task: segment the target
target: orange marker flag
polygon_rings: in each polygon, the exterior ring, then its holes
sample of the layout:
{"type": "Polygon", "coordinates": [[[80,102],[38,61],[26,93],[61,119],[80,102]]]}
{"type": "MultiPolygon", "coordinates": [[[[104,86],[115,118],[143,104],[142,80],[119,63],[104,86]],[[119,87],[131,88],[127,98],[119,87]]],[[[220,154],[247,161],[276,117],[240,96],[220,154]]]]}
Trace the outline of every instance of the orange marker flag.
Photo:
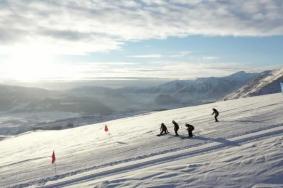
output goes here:
{"type": "Polygon", "coordinates": [[[51,155],[52,159],[52,164],[55,163],[56,159],[55,153],[53,149],[52,157],[51,155]]]}
{"type": "Polygon", "coordinates": [[[104,130],[106,132],[108,132],[108,128],[106,124],[104,130]]]}

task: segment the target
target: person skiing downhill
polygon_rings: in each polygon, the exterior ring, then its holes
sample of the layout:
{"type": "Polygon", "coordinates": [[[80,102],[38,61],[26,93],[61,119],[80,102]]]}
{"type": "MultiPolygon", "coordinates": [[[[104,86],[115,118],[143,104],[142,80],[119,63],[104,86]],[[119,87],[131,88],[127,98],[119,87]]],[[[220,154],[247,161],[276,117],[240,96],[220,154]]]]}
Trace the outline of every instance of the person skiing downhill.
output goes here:
{"type": "Polygon", "coordinates": [[[215,121],[215,122],[219,122],[218,118],[219,114],[219,111],[216,109],[214,108],[212,109],[213,111],[212,115],[214,115],[215,121]]]}
{"type": "Polygon", "coordinates": [[[172,122],[174,125],[174,131],[176,136],[179,136],[178,132],[179,128],[179,124],[173,120],[172,122]]]}
{"type": "Polygon", "coordinates": [[[167,133],[169,133],[167,128],[165,124],[163,123],[161,123],[160,131],[161,131],[159,135],[169,134],[167,133]]]}
{"type": "Polygon", "coordinates": [[[190,124],[186,123],[185,125],[187,128],[188,132],[188,136],[189,138],[193,137],[193,133],[192,133],[194,129],[194,126],[190,124]]]}

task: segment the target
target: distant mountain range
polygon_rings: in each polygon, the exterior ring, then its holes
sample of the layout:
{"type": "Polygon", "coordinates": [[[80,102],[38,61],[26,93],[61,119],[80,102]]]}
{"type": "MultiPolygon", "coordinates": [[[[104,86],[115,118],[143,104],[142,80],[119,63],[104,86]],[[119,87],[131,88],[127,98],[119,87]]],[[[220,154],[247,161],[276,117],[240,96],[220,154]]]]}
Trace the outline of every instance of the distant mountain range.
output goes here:
{"type": "Polygon", "coordinates": [[[231,75],[226,77],[215,77],[201,78],[194,80],[183,80],[173,81],[162,85],[157,88],[159,94],[156,96],[155,101],[159,104],[166,104],[166,97],[172,100],[168,100],[168,104],[173,104],[177,102],[180,106],[192,105],[196,105],[205,103],[209,102],[213,102],[222,98],[228,94],[244,85],[251,80],[257,77],[259,75],[256,73],[237,72],[237,73],[231,75]]]}
{"type": "Polygon", "coordinates": [[[83,87],[70,90],[69,92],[76,96],[93,98],[94,97],[115,111],[133,112],[134,111],[148,111],[168,109],[186,106],[201,104],[215,101],[221,99],[228,94],[238,89],[250,81],[256,78],[259,74],[257,73],[247,73],[242,71],[225,77],[219,77],[199,78],[195,80],[179,80],[173,81],[157,86],[141,88],[142,87],[129,87],[117,89],[113,89],[100,87],[83,87]]]}
{"type": "Polygon", "coordinates": [[[0,112],[45,112],[52,111],[71,112],[78,113],[82,115],[108,115],[128,113],[133,113],[154,111],[201,104],[213,102],[219,100],[251,96],[279,92],[280,88],[278,86],[279,82],[282,81],[283,69],[278,70],[267,71],[260,73],[247,73],[242,71],[225,77],[216,77],[200,78],[193,80],[181,80],[171,81],[157,86],[145,87],[137,87],[111,88],[90,86],[80,87],[68,90],[60,91],[48,90],[36,88],[31,88],[15,86],[0,85],[0,112]]]}
{"type": "Polygon", "coordinates": [[[283,82],[283,68],[281,69],[266,71],[265,71],[261,73],[254,79],[250,81],[239,89],[237,91],[233,92],[225,97],[224,98],[225,100],[241,98],[268,94],[277,93],[281,91],[280,84],[280,82],[283,82]]]}
{"type": "Polygon", "coordinates": [[[223,77],[216,77],[200,78],[193,80],[177,80],[158,85],[147,87],[142,87],[138,85],[135,87],[113,88],[90,86],[79,87],[72,89],[58,91],[27,87],[0,85],[0,135],[14,135],[31,130],[44,129],[61,129],[100,122],[152,111],[158,111],[213,102],[220,100],[224,100],[280,92],[279,82],[282,81],[283,69],[279,70],[267,71],[260,73],[254,73],[238,72],[229,76],[223,77]]]}

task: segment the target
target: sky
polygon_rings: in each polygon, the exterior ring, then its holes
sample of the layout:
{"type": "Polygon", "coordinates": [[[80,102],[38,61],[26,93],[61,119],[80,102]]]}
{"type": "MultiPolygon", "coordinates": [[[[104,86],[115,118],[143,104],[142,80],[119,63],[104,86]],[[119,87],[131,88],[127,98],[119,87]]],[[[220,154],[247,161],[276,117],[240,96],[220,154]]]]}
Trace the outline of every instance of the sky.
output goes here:
{"type": "Polygon", "coordinates": [[[283,0],[147,0],[86,0],[82,1],[72,0],[0,0],[0,80],[36,81],[53,80],[88,80],[111,79],[158,79],[162,78],[177,79],[191,79],[208,76],[222,76],[243,70],[250,72],[255,72],[283,67],[283,0]]]}

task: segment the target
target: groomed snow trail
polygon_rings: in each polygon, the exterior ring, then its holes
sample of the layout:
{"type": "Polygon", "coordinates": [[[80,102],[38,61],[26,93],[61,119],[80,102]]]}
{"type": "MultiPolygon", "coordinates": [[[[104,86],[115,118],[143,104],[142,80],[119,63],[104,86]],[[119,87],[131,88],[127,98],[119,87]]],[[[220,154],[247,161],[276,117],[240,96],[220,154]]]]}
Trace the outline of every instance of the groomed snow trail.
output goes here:
{"type": "Polygon", "coordinates": [[[51,187],[132,187],[150,187],[154,186],[171,187],[185,187],[189,186],[200,187],[214,186],[229,187],[257,187],[269,185],[276,186],[282,185],[283,173],[282,143],[283,123],[283,96],[279,94],[271,95],[215,103],[160,112],[156,112],[145,115],[126,118],[72,129],[57,131],[42,131],[32,132],[0,141],[0,147],[2,151],[0,158],[0,187],[24,187],[28,186],[51,187]],[[160,123],[165,122],[171,133],[173,126],[171,122],[174,118],[181,126],[180,135],[187,135],[184,125],[187,122],[193,124],[196,129],[194,139],[184,139],[170,135],[157,137],[160,123]],[[57,156],[57,175],[54,174],[54,169],[50,162],[50,155],[54,148],[57,156]],[[220,110],[220,123],[214,123],[211,113],[213,106],[220,110]],[[105,123],[109,126],[110,136],[103,131],[105,123]]]}
{"type": "MultiPolygon", "coordinates": [[[[230,139],[231,140],[222,140],[216,141],[216,140],[209,144],[204,144],[198,147],[195,147],[191,149],[186,149],[176,152],[170,152],[141,160],[137,160],[133,162],[126,162],[119,165],[104,168],[97,170],[93,170],[92,172],[88,172],[87,175],[81,174],[77,177],[73,177],[68,180],[59,181],[58,183],[51,184],[44,187],[63,187],[76,184],[80,184],[83,182],[96,180],[94,181],[98,181],[99,177],[105,179],[106,176],[120,175],[122,174],[140,170],[142,168],[153,167],[162,164],[174,161],[182,160],[187,158],[205,154],[219,151],[220,150],[224,150],[233,147],[241,146],[242,144],[246,144],[255,141],[262,140],[277,136],[283,134],[283,126],[277,127],[272,129],[261,131],[230,139]]],[[[204,139],[201,137],[196,137],[193,139],[204,139]]]]}

